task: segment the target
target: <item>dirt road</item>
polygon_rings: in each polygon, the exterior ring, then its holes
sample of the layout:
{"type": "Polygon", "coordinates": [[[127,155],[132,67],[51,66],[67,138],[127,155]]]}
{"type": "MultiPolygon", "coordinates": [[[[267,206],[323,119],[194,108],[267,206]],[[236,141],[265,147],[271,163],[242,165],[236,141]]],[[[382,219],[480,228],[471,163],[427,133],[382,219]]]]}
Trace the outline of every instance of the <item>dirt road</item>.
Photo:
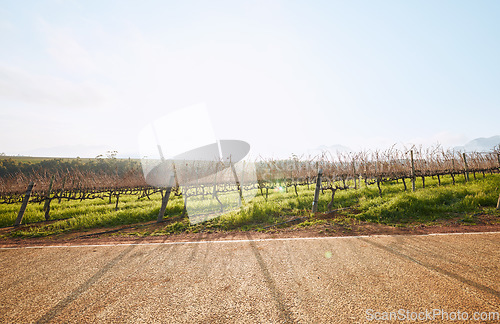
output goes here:
{"type": "Polygon", "coordinates": [[[67,322],[192,323],[275,323],[288,322],[311,323],[343,323],[364,322],[389,316],[431,318],[439,320],[445,316],[475,316],[500,311],[500,232],[477,234],[279,239],[275,240],[253,240],[250,234],[246,240],[206,242],[141,243],[128,245],[74,246],[0,249],[0,322],[37,323],[67,322]]]}

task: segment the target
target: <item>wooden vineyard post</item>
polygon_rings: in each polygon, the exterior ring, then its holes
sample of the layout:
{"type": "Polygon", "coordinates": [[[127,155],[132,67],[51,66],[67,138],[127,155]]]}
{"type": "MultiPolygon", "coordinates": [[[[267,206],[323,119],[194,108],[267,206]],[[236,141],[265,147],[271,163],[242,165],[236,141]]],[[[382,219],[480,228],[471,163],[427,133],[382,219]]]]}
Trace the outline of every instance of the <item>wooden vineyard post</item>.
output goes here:
{"type": "Polygon", "coordinates": [[[456,160],[452,159],[452,169],[451,174],[450,172],[452,178],[453,184],[454,186],[455,184],[455,179],[454,175],[455,169],[455,161],[456,160]]]}
{"type": "Polygon", "coordinates": [[[266,186],[266,201],[268,200],[268,196],[269,188],[273,183],[272,182],[272,173],[270,164],[268,165],[269,169],[269,181],[267,185],[266,186]]]}
{"type": "Polygon", "coordinates": [[[240,184],[240,185],[242,189],[242,185],[243,186],[245,182],[244,183],[245,179],[245,161],[243,161],[242,164],[243,164],[242,169],[240,184]]]}
{"type": "Polygon", "coordinates": [[[49,216],[50,211],[50,207],[51,199],[50,197],[54,179],[54,175],[51,179],[48,189],[47,194],[45,200],[44,207],[43,209],[45,213],[44,216],[47,221],[50,219],[50,214],[49,216]]]}
{"type": "MultiPolygon", "coordinates": [[[[217,177],[219,165],[220,162],[216,164],[216,171],[214,174],[214,182],[213,187],[212,198],[215,198],[219,204],[221,214],[223,211],[223,205],[219,198],[217,194],[217,177]]],[[[267,193],[265,194],[267,195],[267,193]]],[[[266,197],[267,200],[267,196],[266,197]]]]}
{"type": "Polygon", "coordinates": [[[174,174],[172,173],[169,180],[168,184],[162,198],[162,203],[157,220],[157,222],[162,222],[163,220],[166,208],[172,188],[172,184],[174,181],[174,174]]]}
{"type": "Polygon", "coordinates": [[[32,180],[29,184],[19,212],[16,220],[14,224],[14,226],[18,226],[21,224],[27,205],[33,189],[34,183],[32,180]]]}
{"type": "Polygon", "coordinates": [[[177,175],[175,163],[172,163],[174,173],[175,183],[175,187],[178,188],[180,187],[178,179],[178,175],[177,175]]]}
{"type": "Polygon", "coordinates": [[[120,193],[117,193],[115,194],[116,198],[115,211],[118,211],[118,207],[119,201],[120,193]]]}
{"type": "Polygon", "coordinates": [[[500,194],[497,202],[497,204],[496,209],[499,210],[500,210],[500,194]]]}
{"type": "Polygon", "coordinates": [[[412,174],[411,172],[412,180],[412,189],[414,193],[415,191],[415,170],[414,159],[413,150],[410,151],[411,155],[411,160],[412,174]]]}
{"type": "Polygon", "coordinates": [[[355,190],[359,189],[358,188],[357,183],[356,173],[356,169],[354,159],[352,162],[353,173],[354,181],[355,190]]]}
{"type": "Polygon", "coordinates": [[[319,193],[321,185],[322,169],[320,168],[318,172],[317,178],[315,191],[313,204],[312,207],[312,211],[313,213],[317,212],[319,196],[319,193]]]}
{"type": "Polygon", "coordinates": [[[242,205],[243,201],[243,198],[241,185],[238,178],[234,165],[230,159],[230,164],[233,175],[239,192],[239,205],[242,205]]]}
{"type": "Polygon", "coordinates": [[[172,188],[173,187],[167,187],[164,193],[163,192],[162,203],[157,220],[157,222],[162,222],[163,220],[166,208],[172,188]]]}
{"type": "Polygon", "coordinates": [[[62,197],[64,189],[66,179],[66,175],[63,179],[61,189],[59,191],[58,198],[58,202],[60,205],[62,197]]]}
{"type": "Polygon", "coordinates": [[[183,210],[182,215],[181,217],[185,217],[187,213],[187,200],[188,198],[187,189],[183,192],[184,200],[184,206],[183,210]]]}
{"type": "Polygon", "coordinates": [[[465,172],[464,174],[466,182],[470,181],[469,180],[468,164],[467,163],[466,154],[465,152],[463,153],[464,167],[465,172]]]}

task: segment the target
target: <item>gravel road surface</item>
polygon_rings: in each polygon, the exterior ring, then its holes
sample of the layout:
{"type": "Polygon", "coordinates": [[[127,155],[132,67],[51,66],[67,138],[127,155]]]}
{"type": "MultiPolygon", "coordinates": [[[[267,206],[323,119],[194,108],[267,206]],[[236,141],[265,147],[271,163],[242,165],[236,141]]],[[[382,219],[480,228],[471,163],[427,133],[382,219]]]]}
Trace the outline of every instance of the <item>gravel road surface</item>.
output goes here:
{"type": "Polygon", "coordinates": [[[247,240],[204,242],[142,243],[127,245],[78,246],[0,249],[0,323],[88,323],[93,322],[126,323],[354,323],[390,315],[383,312],[394,312],[408,320],[412,316],[434,316],[434,320],[441,320],[445,312],[450,316],[467,313],[470,320],[475,313],[498,312],[500,303],[500,233],[409,236],[352,237],[266,240],[253,240],[250,233],[247,240]]]}

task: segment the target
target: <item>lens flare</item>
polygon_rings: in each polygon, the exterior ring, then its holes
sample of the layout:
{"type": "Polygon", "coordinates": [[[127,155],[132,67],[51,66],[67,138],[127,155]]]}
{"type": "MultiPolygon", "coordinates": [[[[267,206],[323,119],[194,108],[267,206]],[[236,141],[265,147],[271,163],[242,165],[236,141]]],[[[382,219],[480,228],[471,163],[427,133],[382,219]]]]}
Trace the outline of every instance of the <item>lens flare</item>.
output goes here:
{"type": "Polygon", "coordinates": [[[139,145],[142,158],[141,162],[145,179],[149,185],[161,188],[169,188],[178,187],[182,192],[187,215],[192,224],[203,222],[240,208],[242,204],[251,200],[257,193],[257,177],[254,163],[244,160],[250,149],[250,145],[244,141],[236,140],[216,140],[206,108],[203,104],[192,107],[188,107],[156,119],[139,133],[139,145]]]}

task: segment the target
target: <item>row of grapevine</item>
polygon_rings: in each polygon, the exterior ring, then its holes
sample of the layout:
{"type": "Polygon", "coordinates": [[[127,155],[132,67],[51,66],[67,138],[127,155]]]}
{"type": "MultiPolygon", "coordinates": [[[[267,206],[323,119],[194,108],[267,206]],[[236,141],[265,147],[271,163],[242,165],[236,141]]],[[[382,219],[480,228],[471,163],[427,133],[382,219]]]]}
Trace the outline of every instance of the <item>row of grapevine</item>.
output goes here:
{"type": "MultiPolygon", "coordinates": [[[[376,183],[381,194],[380,184],[386,181],[402,180],[406,191],[407,187],[406,179],[413,182],[420,176],[425,188],[425,177],[436,176],[439,182],[442,175],[450,175],[455,182],[455,176],[462,174],[468,180],[470,174],[500,172],[500,152],[496,150],[488,153],[466,153],[447,150],[436,147],[426,149],[415,147],[404,151],[393,148],[383,151],[366,151],[355,153],[325,153],[319,156],[309,158],[294,156],[287,160],[261,159],[252,163],[253,176],[245,176],[245,167],[237,174],[232,164],[220,162],[209,164],[198,161],[183,161],[178,163],[173,192],[177,195],[183,194],[186,202],[187,197],[206,196],[213,196],[217,198],[217,194],[239,190],[242,198],[242,190],[257,189],[267,198],[269,190],[279,186],[287,190],[294,190],[298,196],[297,187],[303,185],[309,186],[316,182],[319,170],[323,171],[320,183],[322,190],[332,190],[332,203],[336,190],[344,190],[358,187],[362,180],[367,185],[376,183]],[[211,172],[224,169],[228,172],[211,172]],[[194,180],[186,181],[189,177],[194,180]]],[[[59,200],[109,199],[110,204],[112,197],[116,197],[116,207],[120,195],[127,194],[136,195],[139,199],[146,198],[157,192],[163,193],[163,189],[148,184],[140,170],[135,169],[123,174],[73,170],[59,171],[54,173],[40,172],[29,174],[18,173],[0,177],[0,203],[17,203],[23,201],[28,183],[35,183],[28,202],[49,203],[54,199],[59,200]]]]}

